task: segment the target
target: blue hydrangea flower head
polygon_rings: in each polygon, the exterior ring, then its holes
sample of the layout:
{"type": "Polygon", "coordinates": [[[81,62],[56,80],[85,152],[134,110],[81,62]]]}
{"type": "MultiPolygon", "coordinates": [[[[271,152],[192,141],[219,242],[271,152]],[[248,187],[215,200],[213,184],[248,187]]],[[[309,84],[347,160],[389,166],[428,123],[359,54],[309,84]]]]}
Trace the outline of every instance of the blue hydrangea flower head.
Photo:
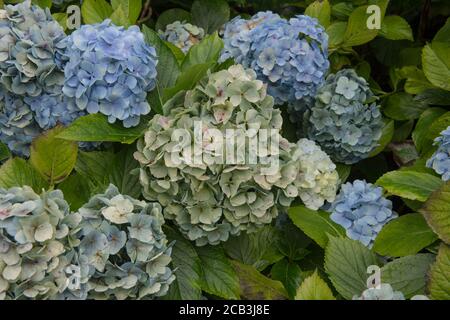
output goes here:
{"type": "Polygon", "coordinates": [[[16,155],[25,157],[29,156],[29,146],[34,138],[38,135],[40,131],[38,126],[34,120],[32,111],[20,96],[17,96],[6,91],[0,86],[0,141],[7,145],[9,149],[16,155]]]}
{"type": "Polygon", "coordinates": [[[437,173],[442,176],[443,181],[450,181],[450,125],[447,129],[441,132],[440,136],[435,139],[434,145],[438,146],[438,149],[426,163],[427,167],[431,168],[437,173]]]}
{"type": "Polygon", "coordinates": [[[63,84],[64,78],[62,72],[56,67],[55,58],[56,44],[64,38],[65,34],[58,22],[53,19],[49,10],[32,5],[30,0],[14,5],[6,5],[4,10],[0,10],[0,83],[9,91],[17,95],[38,96],[42,91],[55,92],[57,86],[63,84]]]}
{"type": "Polygon", "coordinates": [[[157,58],[155,49],[145,43],[144,37],[137,26],[132,26],[127,29],[113,25],[109,19],[99,24],[91,25],[84,25],[58,44],[57,64],[64,69],[65,79],[63,89],[64,94],[73,102],[79,110],[85,110],[89,113],[102,113],[108,117],[109,122],[113,123],[117,120],[122,120],[125,127],[137,126],[141,116],[150,113],[150,107],[146,99],[147,92],[153,89],[155,85],[157,58]]]}
{"type": "Polygon", "coordinates": [[[205,35],[205,31],[200,27],[184,22],[176,21],[168,25],[167,25],[164,31],[160,30],[158,32],[162,39],[171,43],[182,50],[185,53],[194,45],[202,40],[205,35]]]}
{"type": "Polygon", "coordinates": [[[318,91],[314,105],[304,113],[303,129],[307,137],[315,141],[331,156],[334,161],[349,164],[353,164],[367,157],[376,147],[382,133],[383,124],[381,112],[375,103],[367,103],[375,98],[365,79],[358,76],[354,70],[344,69],[334,74],[328,76],[325,83],[318,91]]]}
{"type": "Polygon", "coordinates": [[[383,226],[391,220],[397,217],[396,213],[392,211],[392,202],[383,197],[383,189],[361,180],[356,180],[352,183],[346,183],[341,186],[341,190],[329,210],[331,213],[331,219],[346,229],[346,233],[348,237],[354,240],[358,240],[366,246],[371,247],[375,239],[383,226]]]}
{"type": "Polygon", "coordinates": [[[268,84],[268,93],[274,97],[276,104],[288,103],[290,111],[304,110],[303,105],[310,103],[318,88],[323,82],[329,68],[328,53],[328,36],[323,28],[316,19],[303,15],[299,15],[287,20],[274,13],[269,11],[258,13],[248,20],[237,17],[226,24],[223,32],[224,44],[224,49],[221,56],[221,61],[232,57],[238,63],[251,68],[257,73],[258,78],[268,84]]]}

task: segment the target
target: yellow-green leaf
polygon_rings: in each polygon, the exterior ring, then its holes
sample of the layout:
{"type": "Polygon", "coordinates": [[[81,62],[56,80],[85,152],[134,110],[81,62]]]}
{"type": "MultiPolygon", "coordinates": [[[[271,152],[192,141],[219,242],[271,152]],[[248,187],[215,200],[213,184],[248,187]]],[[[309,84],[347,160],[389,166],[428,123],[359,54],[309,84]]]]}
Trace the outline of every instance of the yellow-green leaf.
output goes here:
{"type": "Polygon", "coordinates": [[[297,291],[296,295],[295,300],[336,300],[332,292],[326,283],[318,274],[317,269],[312,275],[304,280],[301,284],[297,291]]]}

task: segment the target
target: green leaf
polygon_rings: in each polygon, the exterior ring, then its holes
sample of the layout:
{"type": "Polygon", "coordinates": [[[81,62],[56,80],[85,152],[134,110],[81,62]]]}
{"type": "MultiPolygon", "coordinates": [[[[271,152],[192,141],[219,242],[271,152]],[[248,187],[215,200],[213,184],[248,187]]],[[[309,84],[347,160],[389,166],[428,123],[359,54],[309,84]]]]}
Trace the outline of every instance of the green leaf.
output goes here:
{"type": "Polygon", "coordinates": [[[429,269],[435,258],[434,254],[418,254],[400,258],[388,263],[381,268],[381,282],[390,284],[394,289],[402,292],[405,296],[405,298],[409,298],[415,295],[421,294],[425,294],[425,290],[427,275],[429,269]]]}
{"type": "MultiPolygon", "coordinates": [[[[435,86],[445,90],[450,91],[450,69],[440,57],[435,52],[430,45],[426,45],[423,49],[422,55],[422,59],[423,71],[428,80],[435,86]]],[[[450,54],[450,52],[447,53],[450,54]]]]}
{"type": "Polygon", "coordinates": [[[414,41],[412,29],[408,23],[405,19],[401,17],[396,15],[388,16],[384,18],[381,26],[380,35],[387,39],[394,40],[407,40],[414,41]]]}
{"type": "Polygon", "coordinates": [[[67,29],[67,20],[68,16],[67,13],[53,13],[52,15],[53,19],[57,21],[63,29],[65,32],[67,29]]]}
{"type": "Polygon", "coordinates": [[[260,271],[264,269],[269,265],[278,261],[283,257],[277,248],[276,243],[278,240],[278,236],[276,230],[271,226],[266,226],[253,233],[242,233],[239,236],[230,238],[223,246],[227,254],[233,259],[248,265],[252,265],[260,271]]]}
{"type": "Polygon", "coordinates": [[[450,246],[443,244],[440,247],[436,261],[432,266],[430,272],[430,278],[428,284],[428,290],[430,293],[432,299],[437,300],[450,300],[450,283],[449,279],[450,271],[450,246]]]}
{"type": "Polygon", "coordinates": [[[428,89],[422,92],[415,97],[415,100],[425,104],[432,105],[441,106],[445,106],[450,105],[450,91],[446,91],[438,88],[434,88],[432,89],[428,89]]]}
{"type": "Polygon", "coordinates": [[[175,86],[168,88],[164,89],[163,97],[163,101],[166,102],[171,98],[181,91],[193,89],[196,85],[207,73],[207,71],[214,65],[211,63],[202,64],[194,65],[188,68],[181,73],[176,82],[175,86]]]}
{"type": "Polygon", "coordinates": [[[249,300],[284,300],[288,298],[288,294],[281,282],[270,279],[258,272],[254,267],[242,264],[236,261],[231,261],[238,275],[239,279],[242,298],[249,300]]]}
{"type": "Polygon", "coordinates": [[[32,0],[32,3],[37,5],[38,6],[42,8],[51,8],[52,6],[52,1],[50,0],[32,0]]]}
{"type": "Polygon", "coordinates": [[[190,23],[192,18],[190,13],[188,11],[178,8],[174,8],[164,11],[158,18],[155,26],[155,30],[159,31],[157,30],[165,31],[166,26],[176,21],[185,22],[190,23]]]}
{"type": "Polygon", "coordinates": [[[316,269],[313,274],[304,280],[301,285],[298,289],[296,293],[295,300],[336,300],[331,290],[328,286],[325,281],[321,279],[316,269]]]}
{"type": "Polygon", "coordinates": [[[74,142],[65,140],[58,138],[58,135],[64,130],[63,127],[58,126],[33,140],[30,150],[30,162],[43,177],[48,181],[51,186],[61,182],[70,175],[75,165],[77,158],[78,144],[74,142]]]}
{"type": "Polygon", "coordinates": [[[430,89],[435,88],[428,80],[425,75],[423,71],[414,66],[406,66],[396,71],[397,75],[398,75],[399,79],[406,79],[404,88],[407,93],[412,94],[418,94],[430,89]]]}
{"type": "Polygon", "coordinates": [[[119,188],[120,194],[125,194],[135,198],[139,198],[141,194],[141,186],[139,182],[139,175],[131,171],[135,170],[139,167],[139,163],[134,159],[133,154],[136,150],[136,148],[133,144],[132,146],[128,146],[116,154],[115,154],[113,159],[110,160],[111,167],[109,171],[109,181],[119,188]]]}
{"type": "Polygon", "coordinates": [[[92,193],[101,193],[105,191],[109,184],[109,174],[111,165],[111,161],[114,157],[114,154],[111,152],[99,151],[94,151],[90,152],[79,152],[78,158],[75,167],[76,172],[80,174],[88,182],[92,193]]]}
{"type": "Polygon", "coordinates": [[[450,243],[450,181],[448,181],[432,194],[426,202],[424,206],[420,211],[424,216],[428,224],[439,237],[441,239],[448,244],[450,243]]]}
{"type": "Polygon", "coordinates": [[[7,146],[4,144],[0,142],[0,161],[2,161],[9,158],[11,155],[11,154],[7,146]]]}
{"type": "Polygon", "coordinates": [[[172,251],[172,266],[175,271],[176,278],[170,286],[168,294],[163,298],[169,300],[200,300],[202,296],[201,285],[201,279],[202,275],[201,262],[192,244],[176,231],[165,225],[164,230],[167,236],[170,241],[175,241],[172,251]]]}
{"type": "Polygon", "coordinates": [[[123,26],[126,28],[130,26],[131,24],[127,13],[123,7],[121,6],[123,5],[119,5],[113,12],[110,17],[110,18],[112,22],[113,23],[118,26],[123,26]]]}
{"type": "Polygon", "coordinates": [[[447,129],[448,126],[450,126],[450,112],[446,112],[436,120],[432,123],[432,124],[428,129],[428,138],[433,140],[440,135],[441,132],[447,129]]]}
{"type": "Polygon", "coordinates": [[[351,172],[351,167],[352,166],[348,165],[337,163],[336,166],[336,170],[338,173],[341,183],[345,183],[349,176],[351,172]]]}
{"type": "Polygon", "coordinates": [[[367,280],[368,276],[367,271],[368,266],[374,265],[378,264],[376,256],[367,248],[357,241],[346,238],[339,238],[331,237],[325,250],[325,269],[331,281],[338,292],[346,299],[351,299],[355,295],[360,295],[367,287],[367,280]]]}
{"type": "Polygon", "coordinates": [[[423,112],[418,121],[412,134],[412,138],[415,144],[417,151],[422,154],[429,149],[433,142],[433,140],[429,138],[429,130],[431,125],[440,117],[447,111],[441,108],[429,108],[423,112]]]}
{"type": "Polygon", "coordinates": [[[342,227],[331,220],[328,213],[323,211],[316,211],[309,209],[304,206],[289,207],[288,214],[294,224],[298,227],[307,235],[323,248],[327,245],[329,236],[345,236],[345,231],[342,227]]]}
{"type": "Polygon", "coordinates": [[[158,57],[157,72],[157,80],[160,90],[174,85],[178,76],[180,72],[180,68],[178,64],[177,60],[171,49],[167,46],[165,42],[161,40],[157,33],[151,29],[144,25],[142,31],[147,42],[152,45],[155,49],[158,57]]]}
{"type": "Polygon", "coordinates": [[[185,59],[185,55],[182,50],[173,44],[167,41],[165,41],[163,42],[167,45],[174,55],[178,63],[181,64],[184,59],[185,59]]]}
{"type": "Polygon", "coordinates": [[[85,24],[92,24],[99,23],[110,17],[113,12],[112,6],[104,0],[84,0],[81,9],[83,20],[85,24]]]}
{"type": "Polygon", "coordinates": [[[191,8],[192,20],[193,24],[203,28],[208,35],[218,30],[224,24],[229,21],[230,15],[230,10],[229,6],[227,2],[223,0],[195,0],[191,8]]]}
{"type": "Polygon", "coordinates": [[[367,21],[369,16],[366,12],[368,6],[362,6],[355,9],[350,16],[349,19],[342,46],[349,47],[361,45],[366,43],[372,40],[376,37],[378,33],[378,29],[367,29],[367,21]]]}
{"type": "Polygon", "coordinates": [[[224,45],[217,32],[206,37],[201,41],[197,44],[191,47],[184,60],[181,69],[184,71],[193,66],[206,63],[216,63],[219,57],[224,45]]]}
{"type": "Polygon", "coordinates": [[[203,272],[203,276],[201,280],[201,286],[203,290],[213,295],[227,299],[239,299],[239,295],[240,291],[239,286],[239,279],[232,265],[225,255],[223,249],[219,246],[206,246],[202,247],[198,247],[197,252],[200,258],[203,272]]]}
{"type": "Polygon", "coordinates": [[[410,171],[391,171],[379,178],[376,184],[383,187],[388,192],[391,194],[412,200],[426,201],[433,191],[437,190],[442,185],[442,181],[438,177],[425,173],[410,171]]]}
{"type": "Polygon", "coordinates": [[[434,234],[421,214],[417,213],[412,214],[407,214],[393,220],[383,227],[381,231],[378,235],[373,246],[373,250],[379,254],[385,256],[402,257],[418,253],[421,250],[431,244],[439,238],[434,234]]]}
{"type": "Polygon", "coordinates": [[[146,121],[142,120],[139,126],[131,128],[125,128],[119,121],[113,124],[109,123],[107,117],[101,114],[92,114],[84,116],[77,119],[59,134],[58,138],[75,141],[100,141],[119,142],[127,144],[131,144],[141,136],[147,125],[146,121]]]}
{"type": "Polygon", "coordinates": [[[330,25],[331,12],[331,8],[329,3],[328,0],[320,1],[316,0],[307,7],[304,14],[314,18],[317,18],[321,25],[326,28],[330,25]]]}
{"type": "Polygon", "coordinates": [[[127,20],[129,25],[135,24],[141,12],[142,6],[142,1],[140,0],[111,0],[111,3],[113,10],[117,10],[120,7],[122,7],[122,10],[127,20]]]}
{"type": "Polygon", "coordinates": [[[370,153],[369,157],[374,157],[382,152],[386,147],[392,140],[394,135],[395,127],[395,122],[392,120],[384,120],[385,124],[382,130],[382,135],[379,141],[378,142],[378,146],[370,153]]]}
{"type": "Polygon", "coordinates": [[[297,289],[302,281],[302,272],[299,266],[295,263],[287,260],[288,259],[283,259],[278,262],[272,267],[271,272],[272,278],[279,281],[283,284],[291,299],[295,297],[297,289]]]}
{"type": "Polygon", "coordinates": [[[37,193],[41,193],[43,189],[48,189],[48,184],[42,177],[36,169],[32,166],[25,160],[20,158],[11,158],[3,164],[0,168],[0,187],[3,188],[8,189],[12,187],[30,186],[37,193]]]}
{"type": "Polygon", "coordinates": [[[428,106],[415,100],[413,96],[407,93],[403,92],[399,92],[391,95],[386,99],[386,103],[383,109],[384,114],[392,119],[402,121],[407,120],[411,120],[419,118],[420,116],[428,106]]]}
{"type": "Polygon", "coordinates": [[[68,178],[58,185],[58,189],[60,189],[64,194],[64,198],[69,204],[72,211],[76,211],[86,203],[87,203],[90,198],[90,190],[88,181],[84,177],[79,174],[71,174],[68,178]]]}
{"type": "Polygon", "coordinates": [[[329,36],[329,47],[331,48],[335,48],[339,46],[344,40],[347,27],[347,22],[338,21],[333,23],[328,27],[327,26],[326,32],[329,36]]]}

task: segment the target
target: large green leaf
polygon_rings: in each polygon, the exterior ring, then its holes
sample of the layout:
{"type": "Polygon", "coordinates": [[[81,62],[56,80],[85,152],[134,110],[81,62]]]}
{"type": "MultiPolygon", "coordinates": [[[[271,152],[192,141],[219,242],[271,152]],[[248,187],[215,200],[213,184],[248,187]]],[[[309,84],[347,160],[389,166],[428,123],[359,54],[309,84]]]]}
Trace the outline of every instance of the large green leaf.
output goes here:
{"type": "Polygon", "coordinates": [[[122,5],[119,5],[113,12],[110,17],[112,23],[118,26],[122,26],[126,28],[128,28],[131,24],[127,13],[122,5]]]}
{"type": "Polygon", "coordinates": [[[232,261],[234,267],[238,275],[239,279],[242,298],[249,300],[283,300],[288,298],[288,294],[281,282],[270,279],[260,273],[254,267],[243,264],[236,261],[232,261]]]}
{"type": "Polygon", "coordinates": [[[446,112],[445,109],[439,108],[432,108],[425,110],[419,119],[412,134],[412,138],[415,144],[416,148],[419,153],[423,153],[424,151],[429,150],[433,142],[433,140],[429,138],[429,129],[432,124],[440,117],[446,112]]]}
{"type": "Polygon", "coordinates": [[[428,106],[425,104],[415,100],[413,96],[407,93],[403,92],[399,92],[391,95],[386,99],[386,103],[383,109],[384,114],[393,119],[401,121],[407,120],[411,120],[419,118],[420,116],[428,106]]]}
{"type": "Polygon", "coordinates": [[[65,200],[68,202],[72,211],[76,211],[82,206],[87,203],[91,196],[90,191],[89,182],[82,175],[78,174],[71,174],[68,178],[58,185],[58,189],[62,190],[64,195],[65,200]]]}
{"type": "Polygon", "coordinates": [[[119,142],[127,144],[131,144],[141,136],[147,125],[145,120],[142,120],[139,126],[131,128],[125,128],[119,121],[113,124],[109,123],[107,117],[101,114],[91,114],[78,118],[58,135],[58,138],[75,141],[92,141],[90,142],[100,141],[119,142]]]}
{"type": "Polygon", "coordinates": [[[52,185],[59,183],[69,176],[75,165],[77,157],[78,145],[76,142],[61,139],[57,137],[64,129],[58,126],[51,130],[36,138],[33,142],[30,149],[30,162],[43,177],[52,185]]]}
{"type": "Polygon", "coordinates": [[[356,295],[360,295],[367,287],[367,277],[368,279],[367,269],[369,266],[378,264],[375,254],[359,242],[346,238],[341,238],[331,237],[325,250],[325,269],[336,290],[346,299],[351,299],[356,295]]]}
{"type": "Polygon", "coordinates": [[[347,22],[339,21],[332,23],[326,30],[326,32],[329,36],[329,44],[330,48],[335,48],[339,46],[344,40],[347,27],[347,22]]]}
{"type": "Polygon", "coordinates": [[[139,198],[141,194],[141,186],[139,182],[139,177],[138,172],[134,172],[139,167],[139,163],[134,159],[133,154],[137,148],[133,145],[131,146],[127,146],[122,150],[113,156],[115,157],[110,160],[109,180],[111,184],[116,185],[121,193],[131,196],[135,198],[139,198]]]}
{"type": "Polygon", "coordinates": [[[111,0],[111,3],[113,10],[117,10],[120,6],[121,7],[125,16],[128,21],[128,24],[135,24],[137,20],[139,17],[142,7],[142,1],[140,0],[111,0]]]}
{"type": "Polygon", "coordinates": [[[435,258],[434,254],[418,254],[400,258],[390,262],[381,268],[381,282],[390,284],[394,289],[402,292],[407,299],[415,295],[421,294],[421,295],[425,294],[425,289],[428,271],[435,258]]]}
{"type": "Polygon", "coordinates": [[[385,174],[377,180],[376,184],[383,187],[388,192],[393,195],[399,196],[411,200],[426,201],[431,194],[431,193],[440,188],[442,181],[437,177],[426,173],[410,171],[392,171],[385,174]]]}
{"type": "Polygon", "coordinates": [[[168,294],[163,298],[170,300],[200,300],[202,296],[201,287],[201,281],[202,273],[201,262],[192,244],[176,231],[171,228],[166,226],[164,229],[169,240],[175,242],[172,252],[172,267],[174,268],[176,277],[175,281],[170,286],[168,294]]]}
{"type": "Polygon", "coordinates": [[[295,300],[335,300],[332,292],[324,280],[322,280],[316,270],[313,274],[304,280],[301,285],[297,290],[295,300]]]}
{"type": "Polygon", "coordinates": [[[44,189],[48,188],[48,184],[42,177],[38,171],[25,160],[20,158],[11,158],[3,164],[0,168],[0,187],[3,188],[20,187],[26,185],[32,187],[35,192],[40,193],[44,189]]]}
{"type": "Polygon", "coordinates": [[[103,21],[110,16],[113,12],[111,5],[104,0],[84,0],[81,9],[83,20],[86,24],[92,24],[99,23],[103,21]]]}
{"type": "Polygon", "coordinates": [[[407,214],[393,220],[383,227],[381,231],[378,235],[373,246],[373,250],[381,255],[388,256],[400,257],[414,254],[436,241],[438,237],[430,228],[421,214],[415,213],[411,214],[407,214]]]}
{"type": "MultiPolygon", "coordinates": [[[[422,56],[422,60],[423,70],[425,75],[430,82],[434,85],[445,90],[450,91],[450,69],[445,63],[437,54],[432,48],[431,45],[426,45],[423,49],[422,56]]],[[[450,48],[446,54],[449,55],[450,53],[450,48]]]]}
{"type": "Polygon", "coordinates": [[[193,66],[206,63],[216,63],[222,50],[224,45],[222,41],[217,32],[206,37],[201,41],[197,44],[191,47],[184,60],[182,66],[182,70],[184,71],[193,66]]]}
{"type": "Polygon", "coordinates": [[[316,0],[307,7],[304,14],[314,18],[317,18],[321,25],[326,28],[330,25],[331,12],[331,8],[329,3],[328,0],[323,0],[325,1],[320,0],[316,0]]]}
{"type": "Polygon", "coordinates": [[[345,236],[345,231],[342,227],[331,220],[328,213],[323,211],[316,211],[309,209],[304,206],[289,207],[288,214],[294,224],[298,227],[307,235],[323,248],[325,248],[328,242],[329,235],[334,236],[345,236]]]}
{"type": "Polygon", "coordinates": [[[448,181],[439,189],[434,192],[425,203],[424,207],[419,211],[423,214],[429,225],[433,230],[439,237],[441,239],[448,244],[450,244],[450,181],[448,181]]]}
{"type": "Polygon", "coordinates": [[[391,15],[384,18],[381,26],[380,35],[388,39],[393,40],[407,40],[414,41],[413,33],[411,28],[407,21],[403,18],[399,16],[395,15],[391,15]]]}
{"type": "Polygon", "coordinates": [[[230,10],[229,6],[227,2],[223,0],[197,0],[192,4],[191,12],[193,24],[203,28],[206,33],[210,34],[216,31],[229,20],[230,16],[230,10]]]}
{"type": "Polygon", "coordinates": [[[428,290],[430,293],[432,299],[439,300],[450,300],[450,246],[442,244],[439,250],[438,255],[435,262],[432,266],[430,272],[430,276],[428,284],[428,290]]]}
{"type": "Polygon", "coordinates": [[[284,259],[274,264],[271,270],[272,279],[280,281],[283,284],[291,299],[295,297],[297,292],[297,289],[302,281],[302,272],[299,266],[294,262],[288,260],[288,259],[284,259]]]}
{"type": "Polygon", "coordinates": [[[203,272],[203,276],[201,280],[201,286],[203,290],[213,295],[227,299],[239,299],[239,295],[240,291],[239,286],[239,279],[232,265],[225,255],[223,249],[219,246],[204,246],[196,249],[201,261],[201,264],[203,272]]]}
{"type": "Polygon", "coordinates": [[[227,254],[233,259],[248,265],[252,265],[259,270],[263,270],[269,265],[279,260],[283,257],[277,248],[276,243],[278,240],[278,236],[276,230],[271,226],[266,226],[253,233],[242,233],[238,236],[230,238],[223,246],[227,254]]]}

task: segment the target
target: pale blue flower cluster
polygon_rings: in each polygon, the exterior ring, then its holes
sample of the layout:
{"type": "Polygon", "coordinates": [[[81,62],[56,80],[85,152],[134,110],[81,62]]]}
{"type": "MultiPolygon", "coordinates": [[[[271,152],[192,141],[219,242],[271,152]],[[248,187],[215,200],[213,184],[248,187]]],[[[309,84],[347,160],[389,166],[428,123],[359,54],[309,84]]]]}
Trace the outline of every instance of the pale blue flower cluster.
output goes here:
{"type": "Polygon", "coordinates": [[[164,31],[160,30],[159,29],[158,33],[162,39],[171,43],[182,50],[185,53],[187,53],[191,47],[199,42],[204,38],[205,32],[203,28],[184,22],[176,21],[168,25],[167,25],[164,31]]]}
{"type": "Polygon", "coordinates": [[[64,75],[56,68],[55,59],[55,52],[57,43],[65,38],[65,34],[58,22],[54,20],[48,9],[42,9],[37,6],[31,5],[31,1],[27,0],[16,5],[6,5],[4,10],[0,10],[0,84],[9,91],[18,95],[37,96],[44,92],[57,93],[59,86],[64,82],[64,75]]]}
{"type": "Polygon", "coordinates": [[[361,296],[355,296],[354,295],[353,300],[405,300],[405,298],[402,292],[400,291],[395,291],[390,284],[386,284],[384,283],[377,287],[373,287],[369,288],[364,291],[363,292],[361,296]]]}
{"type": "Polygon", "coordinates": [[[354,70],[345,69],[327,77],[326,82],[318,91],[314,106],[304,114],[303,128],[306,132],[307,137],[317,142],[331,157],[334,161],[349,164],[353,164],[369,156],[370,152],[375,149],[382,133],[383,124],[382,115],[378,106],[374,103],[367,103],[375,98],[365,79],[358,76],[354,70]]]}
{"type": "Polygon", "coordinates": [[[145,43],[143,35],[137,26],[132,26],[127,29],[113,25],[109,19],[99,24],[91,25],[84,25],[58,44],[57,63],[64,71],[65,78],[63,89],[64,94],[73,102],[79,110],[85,110],[89,113],[101,113],[106,115],[111,124],[120,119],[125,127],[132,127],[138,125],[141,116],[150,113],[150,107],[146,99],[147,92],[153,89],[155,85],[157,59],[155,49],[145,43]]]}
{"type": "Polygon", "coordinates": [[[447,129],[441,132],[440,136],[435,139],[434,145],[438,146],[438,149],[426,163],[427,167],[431,168],[437,173],[442,176],[443,181],[450,181],[450,125],[447,129]]]}
{"type": "Polygon", "coordinates": [[[224,44],[224,49],[221,56],[222,61],[233,57],[236,62],[252,69],[257,73],[258,78],[268,84],[268,93],[274,97],[276,104],[288,103],[290,111],[304,110],[304,105],[310,102],[315,95],[318,88],[323,82],[330,65],[328,59],[328,36],[323,28],[316,19],[303,15],[299,15],[287,20],[274,13],[269,11],[258,13],[248,20],[237,17],[226,24],[223,32],[224,44]]]}
{"type": "Polygon", "coordinates": [[[383,189],[361,180],[356,180],[352,183],[347,183],[342,185],[341,190],[329,210],[331,214],[330,218],[335,222],[344,227],[349,238],[359,241],[370,248],[383,226],[391,220],[397,217],[396,213],[392,211],[392,202],[383,197],[383,189]]]}

